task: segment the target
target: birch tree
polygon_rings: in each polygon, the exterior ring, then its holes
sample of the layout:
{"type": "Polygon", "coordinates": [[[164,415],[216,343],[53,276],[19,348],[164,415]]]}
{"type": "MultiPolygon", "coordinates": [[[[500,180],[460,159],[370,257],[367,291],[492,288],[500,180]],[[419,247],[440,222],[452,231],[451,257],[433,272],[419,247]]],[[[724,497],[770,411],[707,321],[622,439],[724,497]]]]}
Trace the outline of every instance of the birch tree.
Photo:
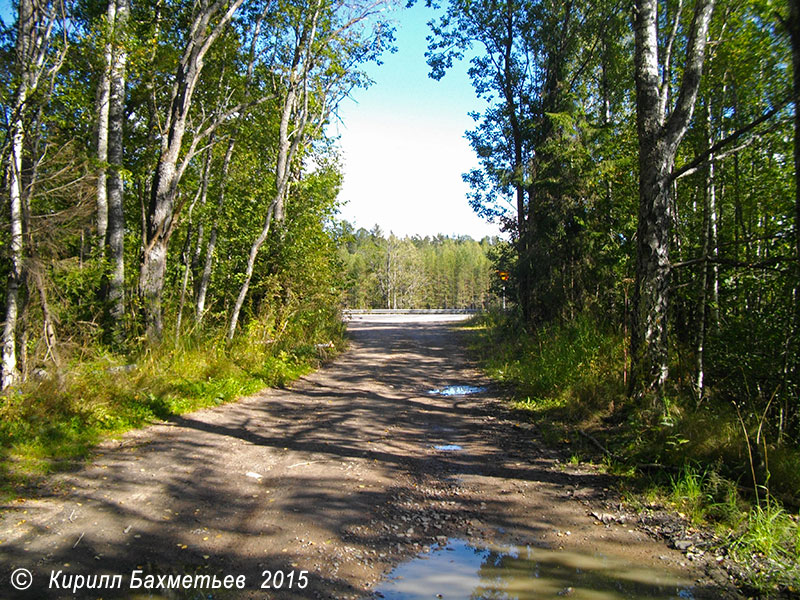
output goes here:
{"type": "Polygon", "coordinates": [[[130,11],[129,0],[116,0],[115,29],[115,43],[112,48],[112,57],[110,73],[109,124],[108,154],[109,170],[107,176],[108,216],[107,247],[111,264],[108,282],[108,298],[110,325],[113,340],[117,343],[122,342],[122,320],[125,312],[124,281],[125,266],[124,261],[124,184],[123,180],[124,134],[127,55],[126,44],[126,30],[130,11]]]}
{"type": "Polygon", "coordinates": [[[108,309],[107,329],[116,343],[121,342],[121,322],[124,315],[124,215],[123,210],[124,192],[122,175],[123,149],[123,127],[125,116],[125,76],[127,61],[127,25],[129,13],[128,0],[108,0],[104,26],[104,52],[97,93],[96,156],[98,163],[96,194],[97,245],[101,257],[111,259],[106,294],[108,309]]]}
{"type": "Polygon", "coordinates": [[[19,374],[17,364],[17,329],[19,310],[19,295],[24,276],[23,217],[22,197],[24,184],[22,175],[24,148],[27,134],[26,127],[30,100],[37,90],[47,67],[47,58],[52,35],[58,17],[56,5],[46,0],[19,0],[18,11],[15,65],[16,85],[9,125],[9,147],[6,162],[6,172],[10,213],[10,267],[6,295],[6,316],[3,332],[2,367],[2,389],[18,382],[19,374]]]}
{"type": "MultiPolygon", "coordinates": [[[[215,252],[218,238],[221,215],[225,202],[228,175],[239,132],[239,126],[235,125],[230,135],[225,153],[219,178],[219,189],[217,203],[210,234],[205,250],[205,257],[202,271],[195,281],[195,323],[200,324],[205,313],[206,298],[213,268],[215,252]]],[[[259,58],[258,47],[262,42],[261,35],[264,22],[271,7],[271,4],[265,4],[255,20],[253,33],[250,43],[248,64],[244,82],[245,97],[249,97],[254,82],[255,68],[259,58]]],[[[198,237],[198,252],[202,240],[198,237]]],[[[199,251],[197,255],[198,263],[200,258],[199,251]]]]}
{"type": "Polygon", "coordinates": [[[636,0],[634,13],[636,116],[639,147],[639,205],[637,235],[636,278],[633,299],[631,339],[632,374],[629,391],[634,395],[660,397],[668,375],[668,349],[667,345],[670,228],[669,202],[673,168],[677,149],[687,130],[693,114],[703,68],[708,30],[715,0],[696,0],[692,18],[688,28],[683,73],[674,106],[670,106],[672,95],[671,67],[672,53],[681,22],[681,3],[675,12],[665,46],[659,49],[659,20],[657,0],[636,0]]]}
{"type": "Polygon", "coordinates": [[[379,12],[382,0],[365,4],[338,1],[329,5],[323,0],[312,0],[310,4],[298,6],[286,12],[287,21],[277,24],[279,31],[274,34],[277,41],[276,54],[286,61],[274,67],[281,73],[278,88],[280,117],[275,165],[275,183],[274,192],[266,208],[262,227],[250,247],[243,281],[232,309],[227,335],[229,343],[233,338],[252,278],[258,253],[268,238],[273,222],[281,226],[285,219],[285,207],[295,160],[301,148],[321,132],[322,127],[331,112],[351,87],[359,82],[356,67],[359,63],[374,58],[383,48],[384,37],[387,33],[384,22],[377,21],[372,29],[360,26],[379,12]]]}
{"type": "Polygon", "coordinates": [[[308,81],[313,64],[318,22],[322,8],[322,1],[319,0],[312,5],[308,14],[301,13],[300,23],[294,24],[296,39],[291,55],[291,62],[284,77],[286,84],[281,107],[278,145],[275,172],[275,193],[266,211],[263,227],[253,242],[249,251],[244,280],[234,304],[228,328],[227,339],[231,341],[236,330],[240,313],[249,289],[257,256],[269,233],[273,219],[281,223],[285,218],[284,204],[289,182],[290,165],[300,145],[305,139],[305,129],[308,118],[308,81]],[[290,126],[293,130],[290,134],[290,126]]]}
{"type": "Polygon", "coordinates": [[[226,184],[232,156],[235,148],[235,139],[231,138],[228,143],[223,162],[219,179],[220,185],[215,213],[208,241],[206,245],[202,271],[196,281],[195,300],[195,323],[199,324],[202,320],[206,309],[206,299],[212,272],[222,210],[225,204],[226,184]]]}
{"type": "Polygon", "coordinates": [[[109,108],[111,89],[111,73],[113,58],[113,31],[116,19],[117,5],[116,0],[108,0],[103,31],[105,39],[103,45],[103,57],[97,91],[96,108],[97,115],[96,130],[96,157],[98,163],[96,193],[96,235],[98,252],[102,256],[105,248],[108,219],[107,177],[109,112],[109,108]]]}
{"type": "Polygon", "coordinates": [[[167,261],[168,243],[175,228],[181,207],[176,201],[180,180],[202,141],[224,117],[194,135],[189,149],[184,148],[184,141],[193,95],[202,71],[206,54],[228,24],[244,0],[234,0],[228,4],[222,0],[211,3],[204,1],[197,6],[176,73],[161,143],[160,153],[152,182],[149,204],[146,216],[146,229],[144,237],[144,249],[139,280],[139,292],[143,305],[147,336],[150,341],[160,340],[163,331],[162,312],[162,297],[167,261]]]}

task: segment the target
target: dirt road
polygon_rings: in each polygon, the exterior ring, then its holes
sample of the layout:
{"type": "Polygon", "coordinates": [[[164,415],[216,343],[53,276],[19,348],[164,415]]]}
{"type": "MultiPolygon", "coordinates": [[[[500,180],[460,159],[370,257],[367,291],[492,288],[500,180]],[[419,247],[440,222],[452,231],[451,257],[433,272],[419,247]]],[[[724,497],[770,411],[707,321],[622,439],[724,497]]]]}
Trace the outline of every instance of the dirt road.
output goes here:
{"type": "MultiPolygon", "coordinates": [[[[727,595],[679,552],[651,539],[636,527],[610,519],[604,524],[590,513],[605,510],[613,499],[612,482],[594,470],[568,466],[562,455],[541,445],[534,426],[519,425],[510,420],[488,382],[468,363],[461,336],[444,317],[371,317],[351,322],[352,349],[331,364],[285,390],[266,390],[236,403],[188,414],[105,443],[91,462],[79,471],[56,477],[41,498],[5,505],[0,527],[0,598],[195,598],[359,598],[368,596],[392,566],[457,537],[479,547],[501,544],[551,549],[555,555],[603,557],[602,564],[668,572],[693,597],[719,598],[727,595]],[[451,385],[489,386],[487,391],[469,396],[439,396],[428,392],[451,385]],[[21,567],[33,575],[31,588],[17,592],[8,578],[21,567]],[[280,570],[281,589],[260,589],[264,583],[275,584],[280,570]],[[199,592],[209,581],[220,586],[199,592]]],[[[547,571],[559,596],[573,594],[576,568],[561,565],[547,571]]],[[[662,597],[645,574],[635,595],[662,597]]],[[[25,572],[17,571],[13,579],[19,588],[27,583],[25,572]]]]}

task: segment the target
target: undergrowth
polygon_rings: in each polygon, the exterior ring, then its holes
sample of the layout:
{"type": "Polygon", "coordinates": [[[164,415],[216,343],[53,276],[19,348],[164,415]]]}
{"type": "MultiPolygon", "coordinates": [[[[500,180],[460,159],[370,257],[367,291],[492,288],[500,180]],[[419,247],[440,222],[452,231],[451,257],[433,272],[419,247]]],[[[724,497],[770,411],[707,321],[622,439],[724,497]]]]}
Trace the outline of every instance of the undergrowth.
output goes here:
{"type": "Polygon", "coordinates": [[[262,319],[253,321],[247,330],[228,348],[221,333],[212,337],[183,336],[177,341],[165,341],[157,348],[136,354],[100,353],[71,365],[63,372],[42,381],[28,383],[0,398],[0,497],[7,498],[28,492],[49,473],[76,468],[89,454],[93,446],[106,437],[187,412],[232,401],[268,386],[283,386],[308,372],[344,347],[344,326],[291,331],[284,336],[276,335],[275,325],[262,319]]]}
{"type": "Polygon", "coordinates": [[[788,508],[800,506],[800,451],[795,443],[767,443],[761,421],[745,418],[732,402],[714,398],[698,404],[691,394],[674,388],[659,419],[626,399],[624,380],[626,342],[617,327],[606,326],[584,313],[568,323],[552,323],[528,332],[514,319],[497,313],[477,316],[469,325],[472,349],[487,374],[508,388],[511,401],[521,418],[535,421],[546,442],[566,446],[573,465],[588,456],[600,459],[608,470],[619,475],[627,494],[654,499],[672,506],[693,525],[713,528],[729,554],[737,560],[746,578],[741,583],[763,597],[778,591],[794,594],[800,590],[800,517],[788,508]]]}

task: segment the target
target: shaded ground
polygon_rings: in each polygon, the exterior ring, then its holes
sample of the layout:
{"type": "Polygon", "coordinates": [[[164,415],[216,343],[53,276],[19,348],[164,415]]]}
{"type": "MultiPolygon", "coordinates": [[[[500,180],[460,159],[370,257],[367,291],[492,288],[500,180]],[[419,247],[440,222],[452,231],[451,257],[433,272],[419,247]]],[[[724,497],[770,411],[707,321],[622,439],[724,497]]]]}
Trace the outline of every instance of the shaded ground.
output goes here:
{"type": "MultiPolygon", "coordinates": [[[[460,335],[449,328],[448,315],[357,317],[351,323],[352,349],[331,364],[286,390],[267,390],[234,404],[203,410],[131,433],[102,445],[93,461],[78,472],[57,476],[41,497],[4,506],[0,527],[0,598],[200,597],[209,598],[363,598],[394,565],[453,536],[481,543],[511,543],[620,558],[638,566],[668,570],[690,583],[695,597],[721,598],[734,594],[719,586],[679,552],[649,538],[643,531],[599,513],[612,499],[609,480],[594,471],[569,467],[561,456],[540,444],[535,430],[510,421],[491,390],[474,396],[448,398],[431,395],[427,391],[453,384],[490,385],[468,364],[460,335]],[[149,574],[206,574],[246,576],[245,590],[134,595],[127,587],[134,568],[149,574]],[[52,570],[66,575],[123,574],[123,590],[71,591],[47,589],[52,570]],[[308,587],[263,591],[264,571],[308,572],[308,587]],[[34,574],[32,588],[18,593],[9,584],[10,573],[21,566],[34,574]],[[462,451],[448,452],[434,449],[445,444],[461,445],[462,451]]],[[[564,590],[571,584],[568,570],[564,572],[564,590]]]]}

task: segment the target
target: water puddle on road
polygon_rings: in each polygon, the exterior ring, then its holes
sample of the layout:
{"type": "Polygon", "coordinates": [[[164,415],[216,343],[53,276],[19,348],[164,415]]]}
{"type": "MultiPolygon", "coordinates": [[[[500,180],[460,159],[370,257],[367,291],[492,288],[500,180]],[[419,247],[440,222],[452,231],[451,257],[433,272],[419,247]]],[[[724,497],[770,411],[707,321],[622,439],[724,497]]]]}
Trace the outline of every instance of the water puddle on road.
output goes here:
{"type": "Polygon", "coordinates": [[[629,560],[537,548],[529,546],[516,547],[477,548],[460,539],[450,539],[447,545],[400,565],[391,572],[388,579],[375,587],[376,597],[391,600],[432,600],[438,598],[446,600],[536,600],[566,598],[577,600],[694,599],[690,580],[683,580],[666,571],[647,569],[629,560]]]}
{"type": "Polygon", "coordinates": [[[462,385],[456,386],[447,386],[443,388],[431,390],[428,393],[432,395],[449,396],[462,396],[480,393],[486,391],[487,387],[462,385]]]}

